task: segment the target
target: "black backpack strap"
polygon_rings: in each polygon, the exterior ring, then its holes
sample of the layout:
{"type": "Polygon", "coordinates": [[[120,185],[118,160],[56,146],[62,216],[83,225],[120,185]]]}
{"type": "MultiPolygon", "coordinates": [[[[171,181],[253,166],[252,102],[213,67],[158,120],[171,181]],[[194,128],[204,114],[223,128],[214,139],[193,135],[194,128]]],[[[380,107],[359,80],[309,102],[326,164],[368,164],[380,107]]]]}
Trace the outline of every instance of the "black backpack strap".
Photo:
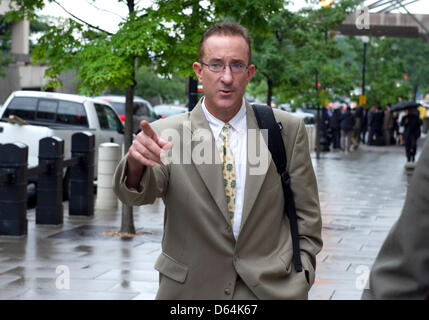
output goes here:
{"type": "Polygon", "coordinates": [[[268,129],[268,147],[276,166],[277,170],[281,177],[285,202],[285,207],[284,209],[289,219],[292,239],[294,261],[294,265],[297,272],[302,272],[302,266],[300,252],[299,237],[296,211],[293,193],[290,186],[290,177],[287,171],[287,162],[286,153],[281,133],[282,127],[281,122],[277,123],[274,116],[273,110],[269,107],[265,105],[261,105],[253,104],[252,106],[260,129],[268,129]]]}

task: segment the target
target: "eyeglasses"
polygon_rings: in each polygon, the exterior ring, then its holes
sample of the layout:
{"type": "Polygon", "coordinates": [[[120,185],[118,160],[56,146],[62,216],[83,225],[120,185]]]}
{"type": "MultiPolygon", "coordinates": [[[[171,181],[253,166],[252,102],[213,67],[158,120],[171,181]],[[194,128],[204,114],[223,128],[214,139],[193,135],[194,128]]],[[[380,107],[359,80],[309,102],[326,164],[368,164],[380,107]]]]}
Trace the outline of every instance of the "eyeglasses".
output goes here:
{"type": "Polygon", "coordinates": [[[239,74],[244,73],[249,67],[249,65],[245,66],[244,64],[240,63],[235,63],[227,65],[222,63],[218,62],[209,63],[209,64],[203,62],[199,62],[203,65],[207,66],[210,71],[215,73],[219,73],[224,71],[228,65],[232,73],[239,74]]]}

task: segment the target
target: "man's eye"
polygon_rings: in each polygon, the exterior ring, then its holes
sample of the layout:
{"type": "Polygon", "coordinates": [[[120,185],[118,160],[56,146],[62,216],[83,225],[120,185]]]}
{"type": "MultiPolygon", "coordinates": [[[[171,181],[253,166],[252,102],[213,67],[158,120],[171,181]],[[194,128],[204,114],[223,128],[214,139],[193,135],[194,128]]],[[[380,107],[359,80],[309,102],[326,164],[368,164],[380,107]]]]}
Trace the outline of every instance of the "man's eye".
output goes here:
{"type": "Polygon", "coordinates": [[[211,67],[217,69],[217,68],[221,68],[221,64],[217,63],[211,63],[211,67]]]}
{"type": "Polygon", "coordinates": [[[231,65],[233,66],[232,67],[236,69],[239,69],[243,68],[243,64],[239,63],[235,63],[231,65]]]}

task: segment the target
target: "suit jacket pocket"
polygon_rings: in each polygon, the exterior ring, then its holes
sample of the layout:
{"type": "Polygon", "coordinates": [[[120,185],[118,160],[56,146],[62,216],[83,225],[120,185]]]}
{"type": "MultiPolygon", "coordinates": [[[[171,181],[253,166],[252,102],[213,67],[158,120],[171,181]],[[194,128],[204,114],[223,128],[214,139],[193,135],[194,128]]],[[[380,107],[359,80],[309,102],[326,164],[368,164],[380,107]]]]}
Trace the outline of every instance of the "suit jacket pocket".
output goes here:
{"type": "Polygon", "coordinates": [[[154,268],[162,274],[180,283],[184,283],[186,279],[188,272],[188,267],[182,263],[178,262],[163,252],[158,258],[155,264],[154,268]]]}

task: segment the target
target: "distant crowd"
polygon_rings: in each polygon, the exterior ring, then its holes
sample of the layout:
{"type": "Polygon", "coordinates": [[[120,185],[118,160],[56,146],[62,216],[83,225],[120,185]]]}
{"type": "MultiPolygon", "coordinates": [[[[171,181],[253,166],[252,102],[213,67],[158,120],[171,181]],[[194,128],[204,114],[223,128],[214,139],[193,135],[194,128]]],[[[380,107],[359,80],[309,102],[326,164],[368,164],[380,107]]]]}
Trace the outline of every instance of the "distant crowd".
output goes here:
{"type": "Polygon", "coordinates": [[[367,110],[362,105],[353,109],[347,106],[336,108],[322,108],[321,117],[321,131],[320,142],[322,151],[330,151],[331,147],[345,152],[349,152],[357,149],[360,143],[376,146],[400,144],[405,146],[407,159],[410,162],[414,162],[415,155],[417,147],[417,140],[421,134],[421,129],[422,121],[416,108],[412,108],[407,110],[391,112],[391,105],[387,104],[384,109],[380,106],[372,106],[367,110]]]}

